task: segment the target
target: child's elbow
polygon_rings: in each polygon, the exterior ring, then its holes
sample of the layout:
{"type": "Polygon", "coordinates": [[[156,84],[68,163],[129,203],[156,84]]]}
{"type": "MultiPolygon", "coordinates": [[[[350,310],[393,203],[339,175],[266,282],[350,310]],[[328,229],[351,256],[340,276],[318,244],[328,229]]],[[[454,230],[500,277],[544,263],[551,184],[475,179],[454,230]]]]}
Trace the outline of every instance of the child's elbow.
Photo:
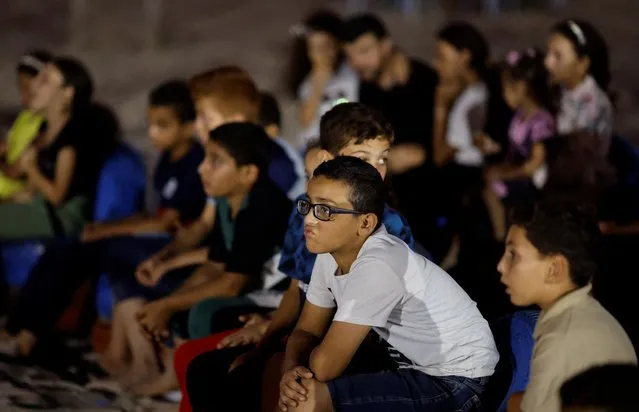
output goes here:
{"type": "Polygon", "coordinates": [[[310,367],[313,372],[315,379],[320,382],[326,382],[336,378],[338,374],[335,368],[335,362],[331,360],[328,356],[321,351],[314,351],[311,357],[310,362],[310,367]]]}

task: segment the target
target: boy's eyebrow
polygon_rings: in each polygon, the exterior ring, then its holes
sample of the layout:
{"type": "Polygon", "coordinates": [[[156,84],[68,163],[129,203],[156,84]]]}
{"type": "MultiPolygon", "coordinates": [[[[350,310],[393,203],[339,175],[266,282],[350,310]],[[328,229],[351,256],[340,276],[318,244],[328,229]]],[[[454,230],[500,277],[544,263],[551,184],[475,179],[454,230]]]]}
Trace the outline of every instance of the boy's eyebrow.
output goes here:
{"type": "Polygon", "coordinates": [[[314,199],[317,200],[315,201],[325,204],[330,204],[335,205],[337,204],[333,201],[329,199],[319,197],[314,199]]]}

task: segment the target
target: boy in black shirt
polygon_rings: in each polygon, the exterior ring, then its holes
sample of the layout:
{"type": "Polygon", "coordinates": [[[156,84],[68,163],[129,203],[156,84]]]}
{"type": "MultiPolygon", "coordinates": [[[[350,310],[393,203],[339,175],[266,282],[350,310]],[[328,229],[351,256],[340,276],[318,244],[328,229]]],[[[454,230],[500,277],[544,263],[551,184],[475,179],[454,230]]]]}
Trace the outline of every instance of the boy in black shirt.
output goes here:
{"type": "Polygon", "coordinates": [[[430,154],[432,146],[434,92],[437,82],[437,75],[433,69],[421,62],[410,58],[395,46],[384,24],[372,14],[361,14],[351,18],[345,23],[344,38],[346,53],[352,66],[358,74],[361,80],[359,101],[380,111],[391,123],[395,132],[395,144],[389,155],[388,164],[389,170],[392,174],[392,184],[398,203],[397,208],[408,220],[416,240],[422,243],[428,250],[431,246],[432,228],[435,220],[428,211],[429,202],[424,202],[421,188],[427,183],[431,168],[430,154]]]}
{"type": "MultiPolygon", "coordinates": [[[[249,123],[230,123],[218,127],[210,133],[210,138],[205,147],[206,157],[199,169],[205,193],[216,200],[216,213],[214,226],[209,238],[209,251],[208,262],[202,265],[173,293],[145,304],[136,311],[139,324],[149,337],[162,340],[169,336],[168,324],[173,314],[190,310],[188,323],[190,330],[193,323],[210,324],[215,311],[238,303],[234,298],[245,296],[241,304],[264,305],[260,298],[269,297],[267,291],[285,279],[284,275],[275,269],[278,261],[277,255],[282,243],[293,204],[267,175],[272,153],[270,149],[272,142],[260,126],[249,123]],[[205,301],[211,305],[195,305],[205,301]]],[[[176,382],[171,365],[167,363],[166,373],[148,384],[139,386],[136,392],[142,395],[156,395],[172,388],[176,382]]],[[[141,299],[130,295],[126,302],[129,312],[134,305],[141,305],[141,299]]],[[[136,347],[151,346],[150,342],[141,342],[136,338],[136,347]]],[[[175,277],[176,273],[168,273],[162,278],[175,277]]],[[[137,325],[127,325],[130,330],[136,329],[137,325]]]]}

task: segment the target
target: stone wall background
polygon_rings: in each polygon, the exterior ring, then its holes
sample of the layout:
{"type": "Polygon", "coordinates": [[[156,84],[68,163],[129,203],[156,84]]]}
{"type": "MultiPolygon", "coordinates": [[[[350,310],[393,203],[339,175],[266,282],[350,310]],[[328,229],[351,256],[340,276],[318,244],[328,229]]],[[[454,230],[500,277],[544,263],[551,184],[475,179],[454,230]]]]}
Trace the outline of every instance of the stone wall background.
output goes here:
{"type": "MultiPolygon", "coordinates": [[[[326,6],[345,11],[345,1],[299,0],[166,0],[161,47],[151,48],[145,46],[143,0],[86,0],[89,5],[84,35],[70,35],[72,24],[69,14],[71,0],[5,0],[0,3],[0,107],[7,108],[15,105],[17,97],[13,70],[16,58],[25,50],[32,47],[43,47],[62,54],[72,54],[87,62],[97,83],[97,98],[111,105],[118,113],[128,140],[144,152],[149,162],[154,160],[144,133],[146,96],[151,87],[169,78],[184,77],[214,65],[234,63],[246,67],[262,88],[277,92],[285,113],[285,135],[290,138],[295,133],[294,108],[291,100],[284,96],[281,79],[290,43],[288,28],[316,7],[326,6]]],[[[462,12],[444,12],[434,0],[422,0],[421,12],[406,16],[387,6],[391,1],[378,0],[373,7],[384,19],[397,43],[410,53],[430,61],[434,48],[433,34],[449,18],[464,18],[470,20],[482,29],[491,43],[494,57],[503,56],[508,50],[536,45],[544,47],[548,31],[554,22],[564,17],[586,18],[600,28],[609,42],[612,58],[613,88],[619,92],[616,123],[618,132],[639,143],[639,29],[639,0],[569,0],[566,8],[552,12],[533,9],[507,11],[497,15],[462,12]]],[[[505,3],[517,0],[501,0],[505,3]]]]}

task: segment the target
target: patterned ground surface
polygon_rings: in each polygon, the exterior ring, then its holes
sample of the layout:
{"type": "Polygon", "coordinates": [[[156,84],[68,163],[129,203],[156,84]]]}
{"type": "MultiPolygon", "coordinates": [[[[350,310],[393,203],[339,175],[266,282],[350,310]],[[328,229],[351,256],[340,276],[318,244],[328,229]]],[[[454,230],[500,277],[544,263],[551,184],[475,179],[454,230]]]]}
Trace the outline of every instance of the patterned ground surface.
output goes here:
{"type": "Polygon", "coordinates": [[[22,365],[9,361],[5,358],[0,358],[0,410],[4,412],[17,412],[37,410],[42,411],[49,411],[120,412],[173,411],[177,410],[177,406],[166,402],[153,401],[149,399],[136,400],[131,397],[106,390],[91,390],[79,383],[85,380],[82,371],[75,367],[70,367],[66,370],[55,373],[39,367],[22,365]]]}

